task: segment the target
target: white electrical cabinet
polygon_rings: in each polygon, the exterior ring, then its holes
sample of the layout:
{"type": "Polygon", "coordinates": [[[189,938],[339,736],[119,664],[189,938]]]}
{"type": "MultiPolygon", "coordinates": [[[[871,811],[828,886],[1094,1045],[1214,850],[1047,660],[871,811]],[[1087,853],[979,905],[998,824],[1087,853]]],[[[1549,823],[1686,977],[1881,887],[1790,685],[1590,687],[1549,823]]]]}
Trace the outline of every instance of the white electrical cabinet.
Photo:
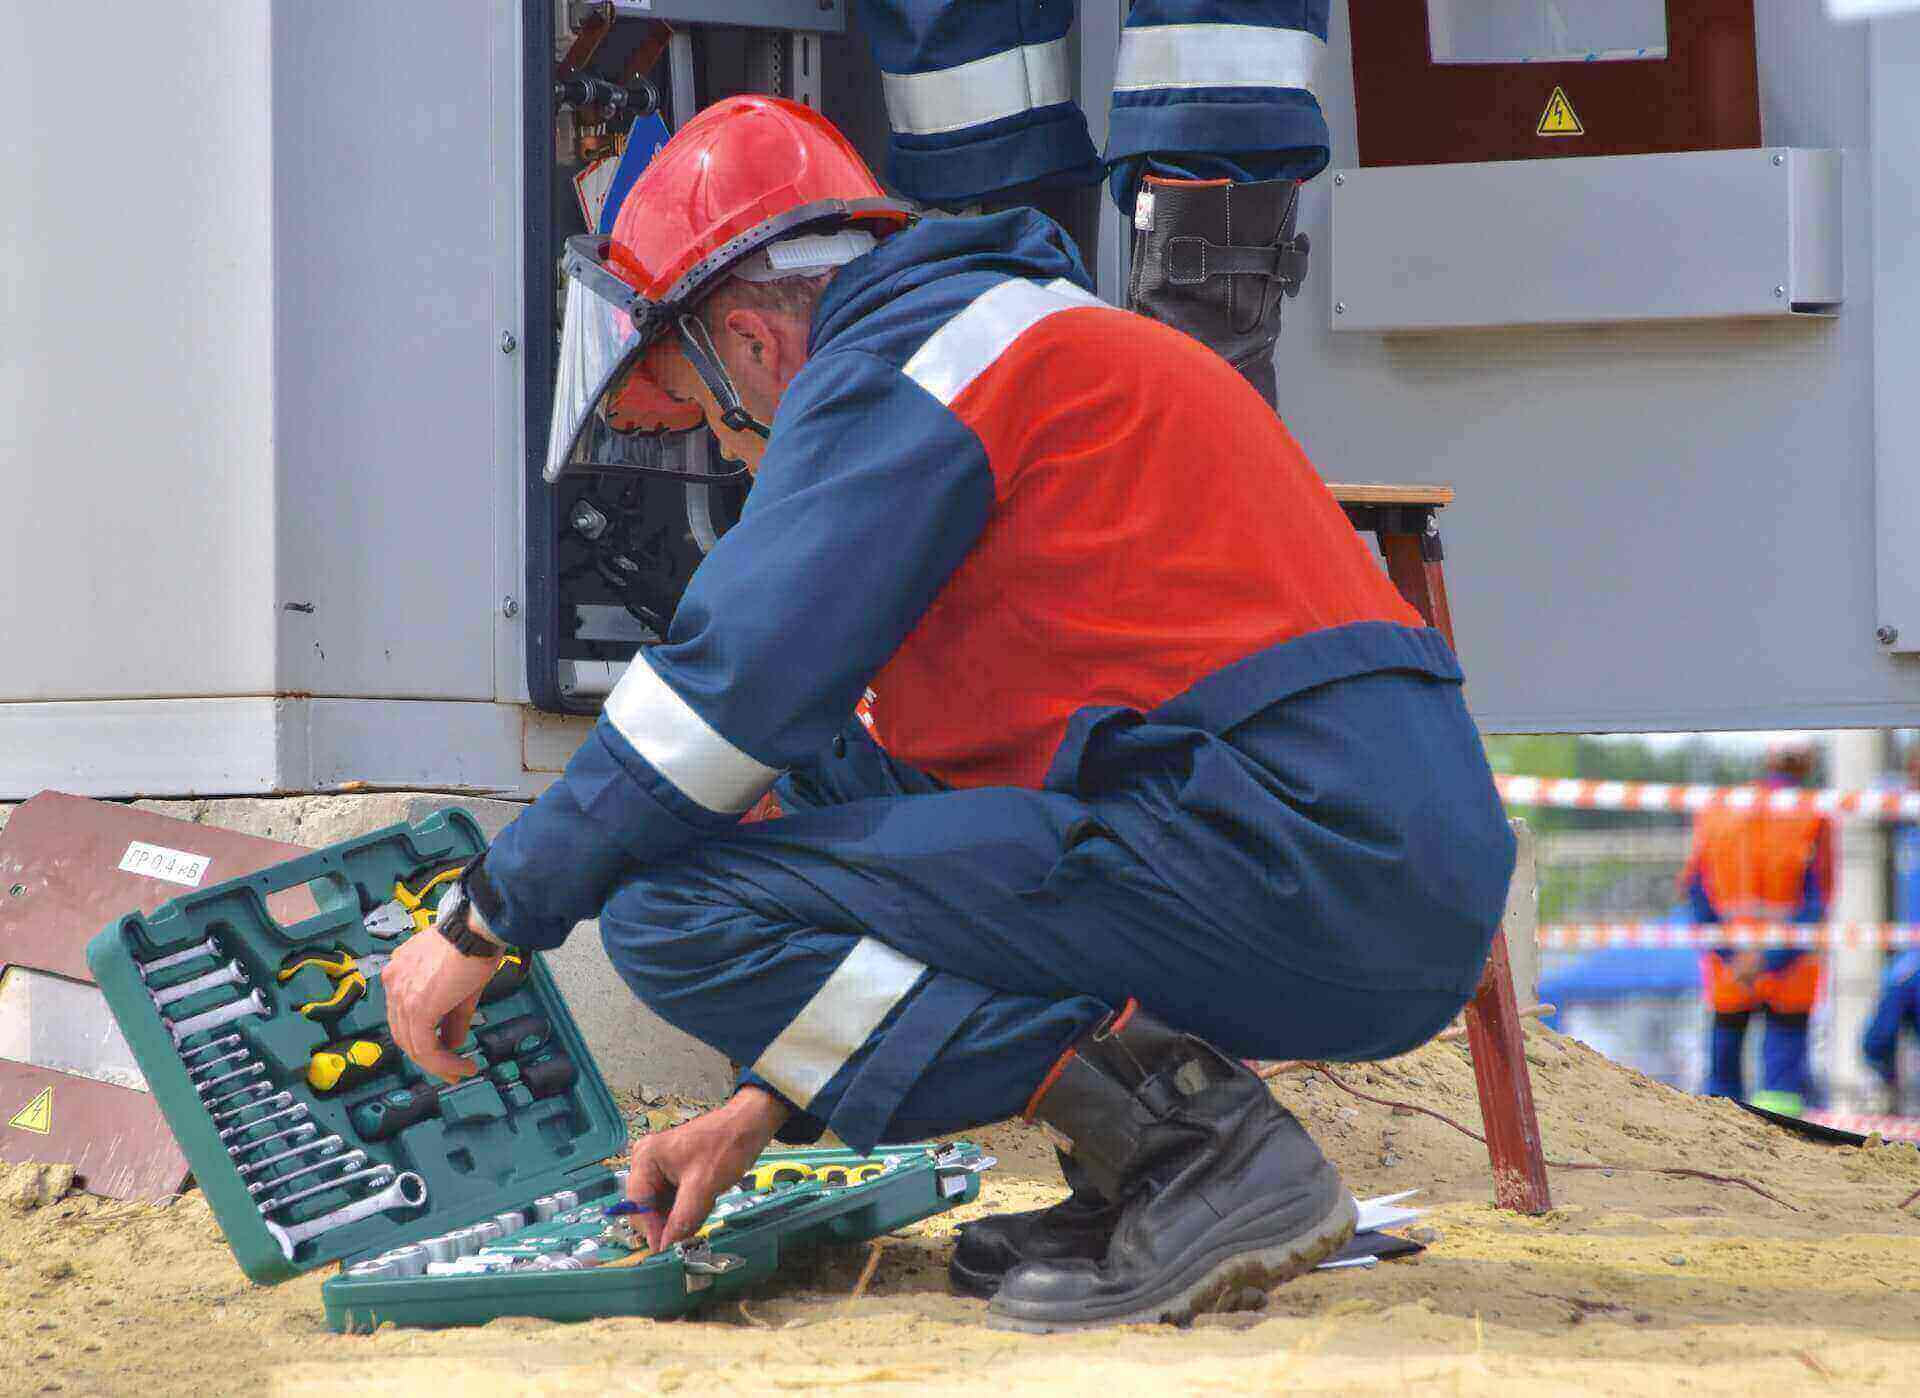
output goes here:
{"type": "MultiPolygon", "coordinates": [[[[555,117],[555,61],[594,14],[622,28],[594,75],[629,71],[633,29],[675,15],[660,97],[674,122],[729,91],[769,90],[821,106],[878,165],[886,133],[877,77],[840,0],[637,0],[608,8],[551,0],[177,0],[164,6],[0,8],[0,800],[51,787],[95,795],[325,791],[350,783],[533,792],[565,764],[594,707],[692,571],[687,517],[606,482],[537,486],[552,368],[558,243],[584,220],[571,181],[586,170],[555,117]],[[640,599],[621,580],[653,567],[662,587],[640,599]]],[[[1448,482],[1448,572],[1476,716],[1490,730],[1894,726],[1920,722],[1920,473],[1912,468],[1920,141],[1920,16],[1846,27],[1802,0],[1756,0],[1764,151],[1555,169],[1359,170],[1346,3],[1335,0],[1319,92],[1349,186],[1318,179],[1303,202],[1314,270],[1288,313],[1278,359],[1283,415],[1330,478],[1448,482]],[[1637,226],[1596,250],[1551,232],[1606,188],[1637,226]],[[1589,296],[1601,252],[1612,290],[1589,296]]],[[[1048,205],[1080,241],[1108,299],[1121,300],[1128,231],[1099,190],[1048,205]]],[[[1101,140],[1124,0],[1083,0],[1076,42],[1078,89],[1101,140]]]]}
{"type": "Polygon", "coordinates": [[[526,790],[546,779],[527,767],[528,728],[538,761],[557,766],[567,739],[526,718],[517,595],[522,587],[521,182],[521,6],[513,0],[240,4],[193,1],[96,12],[83,29],[68,6],[5,6],[0,22],[0,468],[8,487],[0,519],[0,800],[50,787],[95,794],[317,790],[352,781],[526,790]]]}

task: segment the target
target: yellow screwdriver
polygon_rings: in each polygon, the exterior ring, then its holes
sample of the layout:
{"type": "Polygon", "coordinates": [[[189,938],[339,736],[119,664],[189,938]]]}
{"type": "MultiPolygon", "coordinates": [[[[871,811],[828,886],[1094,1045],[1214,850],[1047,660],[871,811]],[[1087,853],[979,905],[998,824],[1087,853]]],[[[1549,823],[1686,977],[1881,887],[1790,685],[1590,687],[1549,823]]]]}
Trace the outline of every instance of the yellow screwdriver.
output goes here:
{"type": "Polygon", "coordinates": [[[325,1094],[355,1087],[392,1068],[397,1063],[397,1047],[383,1029],[371,1033],[341,1038],[322,1045],[311,1054],[306,1078],[316,1093],[325,1094]]]}

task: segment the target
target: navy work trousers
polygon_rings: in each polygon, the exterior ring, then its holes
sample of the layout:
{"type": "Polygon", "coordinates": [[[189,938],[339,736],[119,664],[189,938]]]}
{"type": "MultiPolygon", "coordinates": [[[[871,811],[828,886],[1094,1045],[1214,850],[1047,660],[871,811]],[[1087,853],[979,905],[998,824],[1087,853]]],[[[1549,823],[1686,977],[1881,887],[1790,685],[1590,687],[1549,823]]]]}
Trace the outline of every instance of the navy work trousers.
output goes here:
{"type": "MultiPolygon", "coordinates": [[[[1139,814],[1063,792],[1007,788],[948,790],[892,761],[852,722],[829,755],[779,785],[785,815],[711,839],[670,863],[638,868],[611,896],[600,919],[608,954],[632,990],[664,1019],[718,1049],[800,1109],[783,1138],[804,1143],[829,1125],[852,1146],[943,1135],[1018,1113],[1065,1047],[1128,997],[1231,1054],[1250,1057],[1377,1058],[1412,1048],[1442,1027],[1463,1003],[1492,928],[1469,929],[1430,955],[1446,980],[1411,986],[1402,966],[1383,965],[1381,979],[1315,970],[1298,950],[1337,939],[1346,929],[1325,926],[1325,909],[1285,890],[1326,882],[1315,873],[1217,893],[1233,917],[1168,884],[1115,832],[1139,814]]],[[[1322,755],[1332,771],[1354,771],[1370,802],[1402,805],[1367,818],[1382,829],[1431,818],[1429,782],[1458,783],[1455,765],[1490,792],[1483,761],[1455,687],[1394,675],[1342,682],[1291,702],[1345,714],[1378,703],[1423,713],[1445,703],[1450,743],[1407,755],[1434,731],[1413,720],[1377,734],[1379,770],[1403,774],[1390,786],[1351,751],[1322,755]]],[[[1489,795],[1496,827],[1462,856],[1485,868],[1482,922],[1497,922],[1512,841],[1489,795]]],[[[1337,832],[1300,855],[1323,866],[1346,859],[1395,878],[1396,861],[1337,832]]],[[[1196,816],[1182,842],[1214,838],[1196,816]]],[[[1422,893],[1410,882],[1409,917],[1419,921],[1422,893]]],[[[1370,939],[1363,915],[1349,939],[1364,949],[1370,939]]]]}

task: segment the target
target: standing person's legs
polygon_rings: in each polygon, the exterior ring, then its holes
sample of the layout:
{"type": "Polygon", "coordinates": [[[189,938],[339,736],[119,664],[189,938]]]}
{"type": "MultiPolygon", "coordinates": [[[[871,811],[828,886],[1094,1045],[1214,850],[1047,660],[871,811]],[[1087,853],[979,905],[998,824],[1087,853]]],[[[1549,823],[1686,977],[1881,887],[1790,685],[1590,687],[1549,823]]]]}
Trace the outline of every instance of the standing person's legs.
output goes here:
{"type": "Polygon", "coordinates": [[[1751,989],[1733,975],[1726,957],[1711,949],[1700,954],[1704,998],[1713,1014],[1709,1033],[1707,1073],[1702,1095],[1727,1097],[1742,1101],[1746,1097],[1743,1062],[1745,1038],[1752,1011],[1759,1004],[1751,989]]]}
{"type": "Polygon", "coordinates": [[[1762,1088],[1750,1099],[1757,1105],[1796,1116],[1808,1105],[1811,1088],[1809,1061],[1809,1018],[1818,996],[1822,965],[1818,955],[1804,954],[1761,978],[1767,1014],[1762,1049],[1762,1088]]]}

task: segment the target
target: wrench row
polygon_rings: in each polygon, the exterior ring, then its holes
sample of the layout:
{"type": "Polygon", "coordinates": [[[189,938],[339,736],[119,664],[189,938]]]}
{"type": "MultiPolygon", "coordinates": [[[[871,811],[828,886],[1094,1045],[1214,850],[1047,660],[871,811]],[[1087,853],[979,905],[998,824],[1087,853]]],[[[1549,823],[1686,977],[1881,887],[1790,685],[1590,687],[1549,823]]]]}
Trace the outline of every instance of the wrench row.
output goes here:
{"type": "MultiPolygon", "coordinates": [[[[249,1016],[270,1017],[273,1007],[260,990],[250,986],[243,964],[236,958],[199,975],[158,990],[147,991],[166,1024],[177,1046],[195,1034],[224,1026],[249,1016]],[[169,1012],[169,1007],[193,996],[229,985],[248,992],[191,1018],[177,1019],[169,1012]]],[[[224,954],[216,938],[210,935],[200,943],[175,953],[138,964],[142,979],[150,983],[155,975],[203,959],[219,960],[224,954]]]]}
{"type": "MultiPolygon", "coordinates": [[[[238,1033],[229,1033],[180,1052],[191,1079],[243,1180],[274,1167],[298,1163],[271,1178],[247,1180],[265,1226],[290,1263],[301,1243],[381,1212],[425,1207],[429,1195],[423,1177],[385,1162],[370,1164],[365,1150],[347,1148],[339,1134],[322,1135],[308,1107],[283,1090],[276,1091],[267,1070],[238,1033]],[[269,1216],[304,1200],[356,1184],[366,1188],[363,1196],[314,1218],[289,1226],[269,1216]]],[[[194,1036],[251,1017],[271,1017],[273,1007],[261,990],[250,986],[243,964],[237,958],[149,994],[178,1047],[194,1036]],[[168,1008],[196,995],[230,985],[247,992],[203,1013],[181,1019],[168,1008]]],[[[219,962],[225,952],[211,934],[198,945],[140,964],[142,980],[202,959],[219,962]]]]}
{"type": "MultiPolygon", "coordinates": [[[[541,1254],[529,1256],[524,1249],[497,1252],[493,1247],[532,1224],[549,1222],[572,1223],[605,1213],[605,1198],[582,1205],[578,1191],[562,1190],[536,1198],[529,1209],[498,1213],[478,1223],[392,1250],[348,1267],[347,1274],[360,1279],[404,1278],[425,1275],[469,1275],[508,1270],[575,1270],[593,1266],[604,1245],[595,1239],[557,1241],[541,1254]]],[[[629,1171],[625,1167],[614,1173],[615,1195],[623,1193],[629,1171]]]]}

